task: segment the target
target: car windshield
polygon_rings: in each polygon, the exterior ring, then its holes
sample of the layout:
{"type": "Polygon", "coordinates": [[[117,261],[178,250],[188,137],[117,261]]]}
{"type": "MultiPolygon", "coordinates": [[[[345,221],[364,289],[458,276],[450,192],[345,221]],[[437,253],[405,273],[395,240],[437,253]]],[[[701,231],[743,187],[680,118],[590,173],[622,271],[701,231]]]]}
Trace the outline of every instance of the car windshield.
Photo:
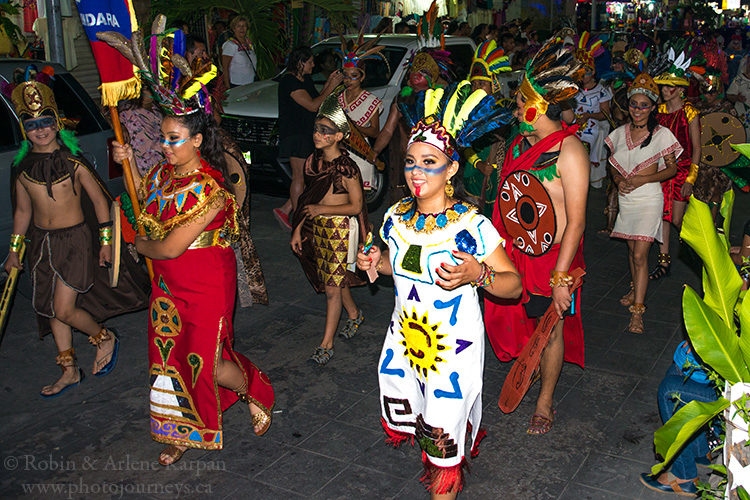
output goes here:
{"type": "MultiPolygon", "coordinates": [[[[406,49],[402,47],[385,47],[381,52],[388,62],[388,67],[381,58],[370,59],[365,62],[365,78],[362,87],[369,88],[387,86],[391,76],[403,59],[406,49]]],[[[330,74],[341,66],[341,54],[335,49],[340,49],[340,44],[331,43],[322,44],[312,48],[315,60],[315,67],[312,76],[314,83],[323,85],[330,74]]]]}

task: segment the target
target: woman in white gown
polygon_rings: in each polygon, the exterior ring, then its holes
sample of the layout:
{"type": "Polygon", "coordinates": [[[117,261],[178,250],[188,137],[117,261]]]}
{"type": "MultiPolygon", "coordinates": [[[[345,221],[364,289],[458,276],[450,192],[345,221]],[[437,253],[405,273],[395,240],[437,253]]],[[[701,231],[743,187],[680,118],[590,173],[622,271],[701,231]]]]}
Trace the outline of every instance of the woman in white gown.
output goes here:
{"type": "Polygon", "coordinates": [[[655,239],[661,239],[663,198],[660,182],[674,176],[676,172],[676,158],[684,151],[670,129],[658,125],[654,113],[660,91],[650,75],[643,73],[636,78],[628,92],[630,121],[619,127],[608,136],[605,142],[611,153],[609,163],[618,192],[619,211],[611,237],[627,240],[629,264],[632,280],[631,289],[620,301],[632,314],[628,330],[633,333],[643,333],[643,315],[645,311],[644,301],[648,283],[647,263],[650,246],[655,239]]]}

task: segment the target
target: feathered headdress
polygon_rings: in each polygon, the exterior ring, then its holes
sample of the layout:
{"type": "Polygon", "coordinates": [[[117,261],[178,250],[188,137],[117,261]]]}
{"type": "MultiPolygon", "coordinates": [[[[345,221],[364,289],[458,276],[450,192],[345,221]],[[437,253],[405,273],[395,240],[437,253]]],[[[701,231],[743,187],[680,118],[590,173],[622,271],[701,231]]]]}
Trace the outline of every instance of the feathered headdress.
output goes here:
{"type": "Polygon", "coordinates": [[[442,23],[438,22],[438,8],[436,0],[433,1],[430,7],[417,21],[418,48],[428,47],[433,48],[440,47],[441,51],[445,49],[444,30],[442,23]]]}
{"type": "Polygon", "coordinates": [[[584,31],[577,40],[576,43],[575,57],[585,66],[594,70],[594,60],[605,52],[605,48],[601,39],[597,37],[591,37],[588,31],[584,31]]]}
{"type": "Polygon", "coordinates": [[[489,81],[493,83],[493,91],[496,84],[496,77],[502,72],[511,71],[508,55],[506,57],[502,48],[498,48],[494,39],[483,42],[477,49],[473,59],[469,77],[470,81],[477,80],[489,81]]]}
{"type": "Polygon", "coordinates": [[[471,84],[467,79],[446,89],[438,88],[420,92],[414,106],[399,105],[403,115],[412,127],[408,145],[419,142],[429,144],[442,152],[452,160],[457,161],[461,158],[458,148],[467,147],[479,138],[511,121],[513,116],[512,111],[508,108],[497,106],[495,99],[483,90],[471,91],[471,84]]]}
{"type": "Polygon", "coordinates": [[[340,85],[323,100],[317,114],[317,118],[327,118],[333,123],[340,132],[344,134],[344,138],[348,137],[350,133],[350,128],[349,121],[339,101],[339,96],[345,89],[344,85],[340,85]]]}
{"type": "Polygon", "coordinates": [[[649,68],[649,73],[654,74],[654,81],[659,85],[682,86],[688,86],[690,74],[701,74],[706,70],[694,64],[694,56],[698,56],[697,51],[692,49],[687,39],[680,39],[673,43],[670,42],[665,51],[658,54],[649,68]]]}
{"type": "Polygon", "coordinates": [[[341,43],[341,48],[335,50],[341,57],[342,68],[353,68],[362,69],[362,61],[374,59],[379,59],[383,60],[388,68],[390,74],[390,68],[387,60],[381,52],[384,47],[383,45],[377,45],[380,35],[368,41],[364,42],[364,28],[362,28],[356,41],[352,40],[346,40],[343,35],[340,35],[341,43]]]}
{"type": "Polygon", "coordinates": [[[150,87],[155,101],[166,113],[174,115],[186,115],[202,109],[210,114],[210,100],[206,85],[217,76],[217,68],[209,61],[196,58],[190,65],[185,58],[185,34],[180,30],[166,30],[166,16],[159,14],[152,25],[152,33],[147,42],[140,31],[133,31],[130,41],[115,31],[97,33],[97,37],[118,50],[139,69],[138,74],[150,87]],[[150,48],[146,53],[146,42],[150,48]]]}
{"type": "Polygon", "coordinates": [[[575,58],[571,50],[565,47],[565,41],[560,35],[553,35],[540,49],[527,64],[523,79],[519,91],[525,100],[522,117],[527,129],[537,120],[539,116],[547,112],[548,104],[559,104],[572,98],[580,91],[576,82],[581,80],[584,69],[583,65],[575,58]]]}

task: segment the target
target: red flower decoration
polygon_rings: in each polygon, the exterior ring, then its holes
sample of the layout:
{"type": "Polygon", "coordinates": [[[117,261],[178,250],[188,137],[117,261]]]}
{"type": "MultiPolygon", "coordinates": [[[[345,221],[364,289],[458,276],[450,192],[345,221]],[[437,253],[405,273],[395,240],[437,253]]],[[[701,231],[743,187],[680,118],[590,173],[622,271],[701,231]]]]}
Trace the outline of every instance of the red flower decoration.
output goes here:
{"type": "Polygon", "coordinates": [[[537,109],[535,107],[531,106],[526,109],[524,117],[526,122],[533,122],[536,117],[537,113],[537,109]]]}

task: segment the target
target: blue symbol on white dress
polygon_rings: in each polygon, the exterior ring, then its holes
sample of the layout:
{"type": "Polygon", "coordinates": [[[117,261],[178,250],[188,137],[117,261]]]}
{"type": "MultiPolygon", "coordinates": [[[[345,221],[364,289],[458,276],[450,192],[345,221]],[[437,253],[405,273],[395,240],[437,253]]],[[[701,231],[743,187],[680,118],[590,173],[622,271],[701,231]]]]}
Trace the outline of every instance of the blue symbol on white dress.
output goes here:
{"type": "Polygon", "coordinates": [[[444,302],[440,300],[434,300],[434,307],[438,309],[445,309],[451,307],[453,308],[451,313],[450,320],[450,325],[455,326],[457,322],[457,313],[460,303],[462,295],[458,295],[448,301],[444,302]]]}
{"type": "Polygon", "coordinates": [[[459,373],[454,371],[449,377],[450,383],[451,381],[453,392],[437,389],[433,392],[436,398],[462,399],[462,393],[458,381],[459,377],[459,373]]]}
{"type": "Polygon", "coordinates": [[[405,374],[404,370],[399,368],[393,369],[387,367],[393,359],[394,355],[394,351],[390,348],[386,350],[386,355],[380,368],[380,372],[387,375],[395,375],[404,378],[405,374]]]}

